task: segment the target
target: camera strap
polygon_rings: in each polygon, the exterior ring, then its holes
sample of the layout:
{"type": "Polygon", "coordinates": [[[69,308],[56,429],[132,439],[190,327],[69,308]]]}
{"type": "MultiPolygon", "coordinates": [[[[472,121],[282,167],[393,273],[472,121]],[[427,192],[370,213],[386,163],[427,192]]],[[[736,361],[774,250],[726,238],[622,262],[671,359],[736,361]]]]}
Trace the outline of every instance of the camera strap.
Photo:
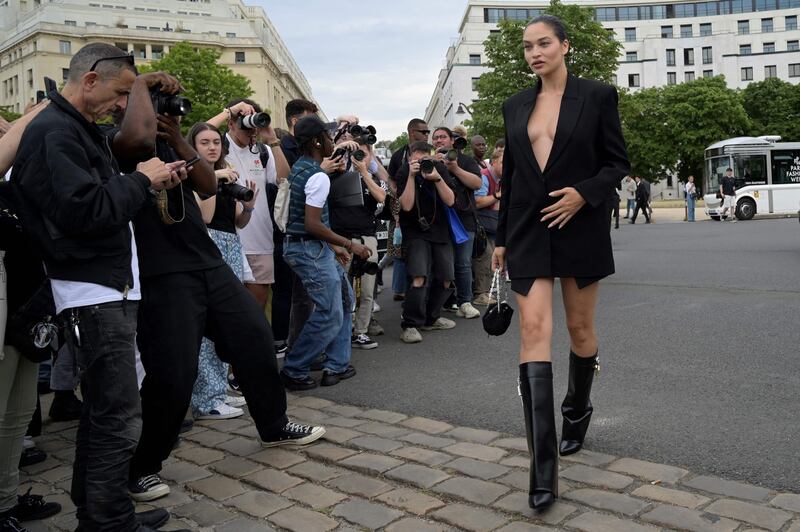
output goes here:
{"type": "MultiPolygon", "coordinates": [[[[424,187],[425,183],[424,178],[415,194],[415,206],[417,211],[418,219],[419,220],[425,219],[422,215],[419,200],[419,194],[423,191],[427,192],[432,197],[434,204],[434,212],[429,224],[433,224],[435,221],[438,208],[438,194],[432,194],[424,187]]],[[[417,179],[415,175],[414,180],[414,185],[416,188],[417,179]]]]}
{"type": "Polygon", "coordinates": [[[173,218],[169,211],[169,198],[167,190],[162,190],[158,192],[157,199],[157,204],[160,218],[163,223],[167,225],[170,225],[184,221],[186,215],[184,193],[182,183],[179,182],[181,203],[181,209],[180,218],[178,219],[173,218]]]}

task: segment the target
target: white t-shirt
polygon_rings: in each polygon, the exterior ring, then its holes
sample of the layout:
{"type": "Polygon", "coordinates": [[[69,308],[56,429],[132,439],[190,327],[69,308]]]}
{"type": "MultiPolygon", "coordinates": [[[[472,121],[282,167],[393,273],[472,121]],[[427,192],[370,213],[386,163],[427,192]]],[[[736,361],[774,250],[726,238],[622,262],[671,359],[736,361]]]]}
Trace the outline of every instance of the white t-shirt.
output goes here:
{"type": "Polygon", "coordinates": [[[318,172],[310,177],[306,183],[304,189],[306,196],[306,204],[312,206],[312,207],[323,208],[329,194],[330,186],[330,179],[328,175],[323,172],[318,172]]]}
{"type": "Polygon", "coordinates": [[[245,254],[251,255],[274,254],[273,226],[269,211],[267,196],[267,183],[276,184],[277,172],[273,153],[270,147],[266,147],[270,156],[266,169],[262,166],[259,153],[251,153],[249,146],[242,148],[237,145],[230,135],[227,135],[229,146],[229,153],[225,160],[239,173],[238,185],[245,186],[247,180],[254,181],[259,191],[250,220],[246,227],[238,230],[245,254]]]}
{"type": "MultiPolygon", "coordinates": [[[[113,288],[93,283],[51,279],[51,285],[57,314],[67,309],[124,300],[123,293],[113,288]]],[[[127,294],[127,300],[141,300],[141,288],[139,276],[138,258],[132,223],[128,223],[131,234],[131,249],[132,253],[131,266],[134,285],[127,294]]]]}

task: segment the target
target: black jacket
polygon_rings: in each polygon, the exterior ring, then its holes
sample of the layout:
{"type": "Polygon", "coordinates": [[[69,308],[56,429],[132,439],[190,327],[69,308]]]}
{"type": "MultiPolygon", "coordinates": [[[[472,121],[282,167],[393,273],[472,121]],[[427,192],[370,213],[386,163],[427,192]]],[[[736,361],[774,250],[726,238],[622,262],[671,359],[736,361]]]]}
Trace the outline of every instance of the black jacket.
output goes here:
{"type": "Polygon", "coordinates": [[[149,178],[140,172],[122,175],[111,151],[111,141],[96,124],[89,122],[68,102],[58,94],[54,94],[50,105],[29,124],[21,140],[11,177],[22,223],[40,247],[49,277],[56,279],[96,283],[122,291],[134,284],[131,267],[131,234],[128,224],[148,199],[149,178]]]}
{"type": "Polygon", "coordinates": [[[496,246],[506,246],[507,267],[511,278],[562,277],[601,277],[615,272],[608,225],[607,201],[619,181],[630,171],[617,108],[618,97],[615,89],[610,85],[569,75],[563,96],[553,145],[545,169],[540,169],[532,150],[527,128],[541,85],[524,90],[509,98],[503,105],[506,134],[503,171],[503,188],[496,240],[496,246]],[[541,210],[561,199],[548,196],[551,191],[573,186],[587,202],[562,229],[546,227],[552,220],[541,222],[541,210]]]}
{"type": "Polygon", "coordinates": [[[645,204],[649,202],[649,195],[650,193],[646,185],[644,179],[637,184],[635,195],[637,203],[641,204],[645,204]]]}

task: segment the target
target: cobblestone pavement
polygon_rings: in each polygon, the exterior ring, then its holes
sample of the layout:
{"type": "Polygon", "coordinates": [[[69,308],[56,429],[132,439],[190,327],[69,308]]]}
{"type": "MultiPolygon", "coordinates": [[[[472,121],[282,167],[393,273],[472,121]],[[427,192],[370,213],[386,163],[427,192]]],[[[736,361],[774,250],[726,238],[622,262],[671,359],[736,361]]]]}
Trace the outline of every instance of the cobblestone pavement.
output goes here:
{"type": "MultiPolygon", "coordinates": [[[[289,396],[291,418],[326,425],[326,438],[304,448],[261,448],[251,418],[198,422],[166,464],[162,474],[171,486],[172,494],[152,504],[169,509],[174,517],[162,530],[189,529],[202,531],[239,532],[289,530],[300,532],[370,530],[422,532],[444,530],[503,531],[580,530],[594,532],[625,532],[662,530],[727,531],[762,530],[800,532],[800,495],[695,474],[677,467],[586,451],[562,459],[560,466],[560,500],[546,513],[536,514],[527,507],[528,458],[525,439],[388,411],[357,408],[310,396],[289,396]]],[[[76,423],[49,423],[37,442],[50,455],[46,461],[23,470],[20,487],[61,503],[64,511],[48,521],[25,523],[29,531],[74,530],[77,524],[68,494],[76,423]]],[[[153,506],[139,505],[140,512],[153,506]]]]}

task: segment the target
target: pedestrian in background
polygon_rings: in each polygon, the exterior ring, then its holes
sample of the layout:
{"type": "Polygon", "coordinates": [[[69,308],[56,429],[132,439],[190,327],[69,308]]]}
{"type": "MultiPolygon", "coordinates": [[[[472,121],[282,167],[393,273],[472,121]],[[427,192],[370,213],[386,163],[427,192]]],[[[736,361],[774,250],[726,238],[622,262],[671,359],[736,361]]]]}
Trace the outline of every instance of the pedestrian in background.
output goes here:
{"type": "Polygon", "coordinates": [[[627,219],[631,217],[631,212],[635,207],[636,181],[630,176],[625,176],[621,182],[621,189],[626,200],[626,214],[623,218],[627,219]]]}
{"type": "Polygon", "coordinates": [[[694,176],[689,175],[687,182],[685,186],[686,199],[687,219],[688,222],[695,222],[695,206],[697,190],[694,181],[694,176]]]}

